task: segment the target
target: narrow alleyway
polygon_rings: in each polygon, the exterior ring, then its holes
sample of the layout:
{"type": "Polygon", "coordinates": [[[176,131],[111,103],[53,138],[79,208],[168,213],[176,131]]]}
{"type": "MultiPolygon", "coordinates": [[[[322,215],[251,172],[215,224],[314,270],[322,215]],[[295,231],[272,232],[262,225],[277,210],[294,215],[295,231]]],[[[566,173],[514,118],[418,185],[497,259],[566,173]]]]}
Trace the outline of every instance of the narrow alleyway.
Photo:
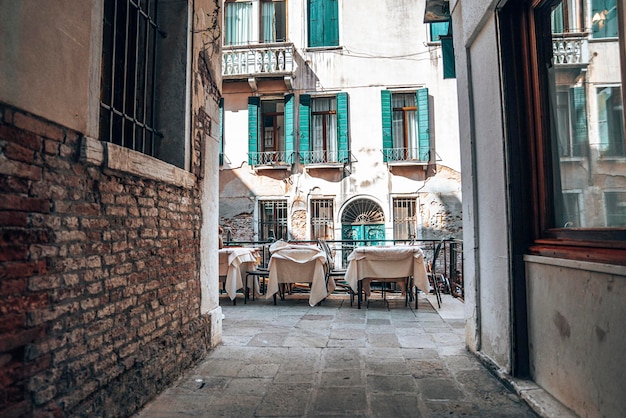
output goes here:
{"type": "Polygon", "coordinates": [[[223,298],[223,344],[211,352],[206,359],[144,408],[136,417],[310,417],[333,416],[358,417],[535,417],[533,412],[484,368],[464,347],[464,325],[461,301],[447,297],[440,315],[426,299],[420,299],[419,310],[405,306],[402,296],[390,295],[387,304],[376,294],[365,309],[351,308],[348,296],[334,295],[315,308],[307,305],[308,296],[290,295],[276,306],[264,298],[244,304],[242,300],[235,306],[223,298]]]}

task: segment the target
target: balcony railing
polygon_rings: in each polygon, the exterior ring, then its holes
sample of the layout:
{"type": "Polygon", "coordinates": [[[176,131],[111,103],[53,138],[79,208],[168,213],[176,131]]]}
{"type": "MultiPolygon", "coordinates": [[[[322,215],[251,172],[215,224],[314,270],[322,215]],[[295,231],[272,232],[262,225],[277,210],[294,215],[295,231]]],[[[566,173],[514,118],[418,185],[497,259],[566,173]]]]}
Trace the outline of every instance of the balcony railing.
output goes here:
{"type": "Polygon", "coordinates": [[[250,152],[248,153],[250,164],[253,166],[285,166],[289,165],[293,163],[293,153],[288,154],[284,151],[264,151],[262,152],[250,152]]]}
{"type": "Polygon", "coordinates": [[[224,46],[222,57],[222,75],[227,78],[231,77],[283,75],[289,75],[294,71],[293,48],[293,43],[275,43],[273,44],[266,44],[235,46],[224,46]]]}
{"type": "Polygon", "coordinates": [[[420,150],[417,148],[403,148],[386,148],[382,150],[386,161],[389,162],[403,162],[424,163],[424,164],[429,162],[429,151],[425,151],[420,154],[420,150]]]}
{"type": "Polygon", "coordinates": [[[314,151],[304,151],[299,153],[300,158],[300,162],[306,164],[321,164],[346,163],[350,162],[349,153],[347,150],[334,151],[324,150],[316,150],[314,151]]]}
{"type": "Polygon", "coordinates": [[[589,54],[588,43],[586,35],[581,33],[571,34],[565,33],[567,34],[552,34],[553,54],[554,62],[556,65],[577,64],[589,64],[589,54]]]}

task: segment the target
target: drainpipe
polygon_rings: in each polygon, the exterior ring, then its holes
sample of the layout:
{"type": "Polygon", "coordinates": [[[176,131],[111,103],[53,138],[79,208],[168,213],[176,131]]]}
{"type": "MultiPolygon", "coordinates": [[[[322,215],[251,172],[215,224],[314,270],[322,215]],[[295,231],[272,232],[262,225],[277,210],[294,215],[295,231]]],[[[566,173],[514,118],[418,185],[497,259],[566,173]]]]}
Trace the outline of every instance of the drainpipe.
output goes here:
{"type": "MultiPolygon", "coordinates": [[[[477,167],[476,154],[477,152],[475,140],[475,119],[473,101],[473,89],[470,80],[472,80],[472,71],[471,60],[467,58],[467,70],[469,110],[470,140],[470,144],[472,191],[472,196],[471,200],[473,215],[472,219],[473,224],[474,244],[473,248],[474,266],[474,284],[475,304],[476,326],[475,335],[477,352],[481,351],[481,325],[480,286],[479,249],[479,216],[478,193],[477,193],[479,186],[476,174],[477,167]]],[[[470,50],[466,47],[466,57],[470,57],[470,50]]]]}

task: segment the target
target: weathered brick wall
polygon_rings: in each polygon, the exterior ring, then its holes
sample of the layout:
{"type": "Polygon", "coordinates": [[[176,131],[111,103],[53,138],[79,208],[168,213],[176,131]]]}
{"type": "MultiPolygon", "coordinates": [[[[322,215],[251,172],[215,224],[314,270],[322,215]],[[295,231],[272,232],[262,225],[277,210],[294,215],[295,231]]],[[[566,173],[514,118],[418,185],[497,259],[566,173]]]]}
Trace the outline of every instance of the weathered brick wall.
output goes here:
{"type": "Polygon", "coordinates": [[[184,189],[79,163],[80,134],[0,104],[0,416],[122,416],[130,414],[179,376],[183,370],[202,358],[209,346],[209,323],[200,313],[199,266],[199,234],[201,219],[198,188],[184,189]]]}

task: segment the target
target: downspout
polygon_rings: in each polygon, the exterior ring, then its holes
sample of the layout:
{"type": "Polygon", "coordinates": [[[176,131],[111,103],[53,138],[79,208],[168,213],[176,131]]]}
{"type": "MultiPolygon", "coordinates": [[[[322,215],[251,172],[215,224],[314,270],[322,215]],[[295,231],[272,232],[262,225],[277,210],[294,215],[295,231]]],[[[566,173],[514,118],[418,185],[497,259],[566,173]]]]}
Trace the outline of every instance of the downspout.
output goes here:
{"type": "MultiPolygon", "coordinates": [[[[475,343],[477,352],[481,351],[481,319],[480,290],[479,246],[479,220],[478,189],[476,152],[477,152],[475,140],[476,135],[475,130],[475,122],[473,93],[472,78],[472,72],[471,59],[467,59],[468,100],[469,104],[470,143],[472,191],[472,206],[473,216],[472,216],[474,240],[473,254],[474,260],[474,285],[476,326],[475,335],[476,341],[475,343]]],[[[466,57],[471,57],[469,48],[466,48],[466,57]]]]}

